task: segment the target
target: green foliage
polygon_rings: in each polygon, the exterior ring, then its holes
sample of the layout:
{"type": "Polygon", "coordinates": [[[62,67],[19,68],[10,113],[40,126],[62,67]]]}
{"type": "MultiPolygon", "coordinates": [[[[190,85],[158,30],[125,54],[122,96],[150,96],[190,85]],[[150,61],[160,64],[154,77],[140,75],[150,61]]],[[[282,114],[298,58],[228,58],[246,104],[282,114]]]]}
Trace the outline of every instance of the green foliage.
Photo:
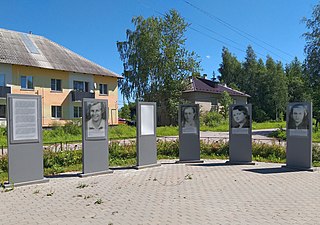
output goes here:
{"type": "Polygon", "coordinates": [[[109,153],[110,159],[124,159],[135,158],[136,156],[136,154],[135,141],[127,141],[127,143],[124,143],[120,141],[112,141],[109,145],[109,153]]]}
{"type": "Polygon", "coordinates": [[[195,53],[187,51],[185,45],[186,38],[184,36],[188,25],[180,15],[174,9],[162,17],[150,17],[146,19],[140,16],[132,19],[135,30],[127,30],[127,40],[122,42],[117,42],[117,48],[124,66],[124,71],[123,73],[124,79],[119,81],[119,87],[123,95],[127,99],[136,99],[156,102],[166,110],[163,121],[160,121],[159,125],[167,125],[176,123],[178,106],[181,100],[182,91],[186,88],[186,81],[189,76],[199,71],[199,60],[195,53]]]}
{"type": "Polygon", "coordinates": [[[179,134],[179,127],[177,126],[164,126],[160,127],[158,127],[157,126],[156,133],[158,137],[169,136],[175,136],[179,134]]]}
{"type": "Polygon", "coordinates": [[[0,172],[8,172],[8,156],[6,155],[2,155],[4,156],[0,156],[0,172]]]}
{"type": "Polygon", "coordinates": [[[119,124],[121,125],[109,127],[108,134],[109,135],[109,139],[120,139],[135,138],[136,136],[136,127],[132,126],[125,125],[123,124],[119,124]]]}
{"type": "Polygon", "coordinates": [[[78,150],[68,151],[55,152],[48,150],[44,150],[44,160],[43,158],[44,166],[45,170],[46,168],[46,173],[49,173],[54,174],[63,172],[63,168],[72,165],[81,164],[82,162],[82,151],[78,150]]]}
{"type": "Polygon", "coordinates": [[[157,149],[158,155],[163,156],[165,156],[177,158],[179,155],[179,141],[164,141],[158,140],[157,143],[157,149]]]}
{"type": "Polygon", "coordinates": [[[218,79],[223,83],[227,84],[228,86],[233,88],[238,86],[236,85],[239,84],[239,74],[241,74],[241,64],[234,55],[232,55],[226,47],[223,47],[222,52],[222,63],[220,64],[220,68],[217,70],[219,71],[221,75],[218,79]]]}
{"type": "Polygon", "coordinates": [[[119,117],[121,118],[130,119],[130,110],[129,105],[125,104],[124,105],[119,111],[119,117]]]}
{"type": "Polygon", "coordinates": [[[284,161],[286,157],[286,153],[285,148],[284,146],[278,145],[274,143],[270,145],[271,144],[259,143],[253,143],[252,146],[252,155],[257,159],[263,159],[268,161],[277,162],[282,162],[284,161]]]}
{"type": "Polygon", "coordinates": [[[224,124],[228,122],[226,120],[223,116],[223,115],[217,112],[213,111],[209,112],[207,112],[200,115],[200,123],[206,126],[211,127],[216,127],[220,125],[220,124],[224,124]]]}
{"type": "Polygon", "coordinates": [[[306,44],[304,50],[306,57],[304,65],[304,77],[311,93],[313,106],[313,115],[316,120],[316,126],[320,121],[320,75],[319,77],[320,65],[319,63],[320,59],[320,47],[319,49],[320,43],[320,3],[316,3],[318,4],[314,6],[311,18],[304,18],[303,21],[305,24],[308,31],[303,34],[306,40],[306,44]]]}
{"type": "Polygon", "coordinates": [[[273,131],[269,134],[269,137],[272,137],[277,138],[281,140],[286,140],[286,130],[281,127],[283,126],[280,126],[277,130],[273,131]]]}
{"type": "Polygon", "coordinates": [[[317,144],[313,144],[312,147],[312,157],[313,163],[320,163],[320,146],[317,144]]]}
{"type": "Polygon", "coordinates": [[[222,92],[222,93],[219,101],[222,107],[221,111],[220,112],[223,116],[225,120],[228,118],[229,112],[229,107],[233,102],[233,100],[229,93],[225,91],[222,92]]]}
{"type": "Polygon", "coordinates": [[[200,146],[201,152],[200,152],[203,157],[207,157],[208,156],[210,157],[215,156],[220,157],[222,156],[224,158],[228,156],[229,154],[229,144],[227,141],[226,143],[222,142],[218,142],[208,143],[204,141],[201,140],[200,142],[200,146]]]}

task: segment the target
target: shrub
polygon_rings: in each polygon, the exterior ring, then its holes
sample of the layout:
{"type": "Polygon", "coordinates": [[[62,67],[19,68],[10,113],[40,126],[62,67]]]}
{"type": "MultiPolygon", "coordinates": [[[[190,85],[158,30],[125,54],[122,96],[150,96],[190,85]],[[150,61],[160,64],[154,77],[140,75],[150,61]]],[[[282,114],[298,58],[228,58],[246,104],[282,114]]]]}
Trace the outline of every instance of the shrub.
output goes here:
{"type": "Polygon", "coordinates": [[[286,140],[286,130],[281,127],[283,126],[281,126],[276,130],[271,132],[268,136],[271,137],[277,138],[282,140],[286,140]]]}
{"type": "Polygon", "coordinates": [[[157,143],[157,149],[158,155],[164,156],[177,157],[179,156],[179,142],[178,140],[172,141],[168,141],[158,140],[157,143]]]}
{"type": "Polygon", "coordinates": [[[0,171],[7,172],[8,172],[8,156],[6,155],[2,156],[0,156],[0,171]]]}
{"type": "Polygon", "coordinates": [[[201,154],[209,156],[223,156],[227,157],[229,154],[229,144],[228,142],[226,143],[219,141],[220,142],[207,143],[203,141],[200,141],[200,144],[201,154]]]}
{"type": "Polygon", "coordinates": [[[135,158],[136,156],[136,148],[135,141],[130,141],[129,144],[118,141],[112,141],[109,145],[109,155],[111,159],[116,159],[114,158],[120,159],[124,159],[135,158]]]}
{"type": "Polygon", "coordinates": [[[207,112],[201,115],[200,118],[200,122],[205,125],[210,127],[214,127],[224,123],[226,123],[226,121],[221,114],[217,113],[219,112],[211,111],[213,112],[207,112]]]}
{"type": "Polygon", "coordinates": [[[286,152],[285,147],[278,145],[274,143],[270,145],[271,144],[259,143],[253,143],[252,146],[252,153],[253,157],[262,158],[266,159],[271,161],[278,162],[282,161],[286,159],[286,152]]]}
{"type": "Polygon", "coordinates": [[[312,158],[313,162],[320,162],[320,146],[317,144],[313,144],[312,147],[312,158]]]}
{"type": "Polygon", "coordinates": [[[68,134],[73,135],[80,135],[82,133],[82,129],[81,120],[79,119],[73,119],[75,120],[68,121],[63,127],[63,131],[68,134]]]}

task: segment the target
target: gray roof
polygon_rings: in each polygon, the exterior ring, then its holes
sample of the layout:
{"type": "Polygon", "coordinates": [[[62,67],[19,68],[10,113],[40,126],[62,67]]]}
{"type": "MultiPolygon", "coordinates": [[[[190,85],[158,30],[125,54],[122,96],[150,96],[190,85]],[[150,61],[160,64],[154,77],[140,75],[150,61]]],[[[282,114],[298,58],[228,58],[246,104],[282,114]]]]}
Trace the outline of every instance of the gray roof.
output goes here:
{"type": "Polygon", "coordinates": [[[81,56],[58,44],[44,37],[36,35],[23,33],[4,29],[0,29],[0,63],[29,66],[50,69],[96,75],[101,75],[121,78],[121,76],[103,67],[88,60],[81,56]]]}
{"type": "Polygon", "coordinates": [[[204,92],[216,94],[220,94],[224,92],[224,91],[228,92],[231,96],[235,96],[252,97],[249,95],[244,93],[233,89],[224,85],[222,85],[216,82],[202,78],[197,78],[193,77],[192,80],[192,85],[185,91],[183,92],[204,92]]]}

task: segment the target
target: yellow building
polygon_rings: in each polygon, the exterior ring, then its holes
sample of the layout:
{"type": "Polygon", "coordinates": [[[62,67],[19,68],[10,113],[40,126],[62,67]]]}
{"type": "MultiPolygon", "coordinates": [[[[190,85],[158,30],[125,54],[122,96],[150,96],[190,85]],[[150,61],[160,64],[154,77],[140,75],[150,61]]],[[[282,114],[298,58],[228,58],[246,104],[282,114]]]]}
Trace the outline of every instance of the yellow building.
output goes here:
{"type": "Polygon", "coordinates": [[[50,126],[56,123],[62,123],[82,116],[81,100],[85,98],[108,99],[109,116],[109,124],[118,124],[118,80],[121,76],[86,59],[58,44],[41,36],[0,29],[0,120],[5,121],[6,101],[6,93],[19,94],[42,95],[42,120],[43,126],[50,126]]]}

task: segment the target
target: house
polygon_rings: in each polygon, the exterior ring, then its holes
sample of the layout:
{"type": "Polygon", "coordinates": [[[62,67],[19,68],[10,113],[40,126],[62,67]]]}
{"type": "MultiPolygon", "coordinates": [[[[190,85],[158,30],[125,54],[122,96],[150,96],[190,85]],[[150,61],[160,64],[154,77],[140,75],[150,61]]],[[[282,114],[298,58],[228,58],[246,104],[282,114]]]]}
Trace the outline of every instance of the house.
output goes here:
{"type": "Polygon", "coordinates": [[[6,93],[19,94],[42,95],[42,126],[50,126],[56,123],[62,124],[71,119],[82,117],[82,111],[81,102],[83,98],[108,99],[109,111],[109,124],[118,124],[118,80],[121,76],[88,60],[60,45],[44,37],[36,35],[18,32],[4,29],[0,29],[0,120],[5,121],[6,113],[6,93]]]}
{"type": "Polygon", "coordinates": [[[199,104],[201,112],[218,111],[220,107],[219,99],[221,98],[221,94],[225,91],[232,97],[234,104],[246,104],[247,100],[250,96],[242,92],[238,91],[214,81],[208,80],[204,78],[199,78],[193,77],[189,79],[191,80],[187,90],[182,93],[182,98],[188,102],[195,104],[199,104]]]}

